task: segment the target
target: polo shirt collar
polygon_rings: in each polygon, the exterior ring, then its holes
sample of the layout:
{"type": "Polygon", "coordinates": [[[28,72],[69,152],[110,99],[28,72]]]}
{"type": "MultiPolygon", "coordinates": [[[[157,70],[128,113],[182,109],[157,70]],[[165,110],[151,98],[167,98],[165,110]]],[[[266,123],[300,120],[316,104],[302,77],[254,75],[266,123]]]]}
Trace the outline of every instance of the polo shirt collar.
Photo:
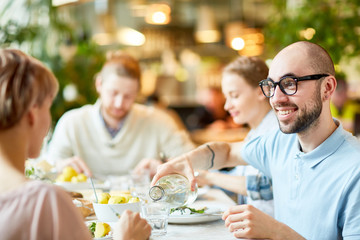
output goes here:
{"type": "Polygon", "coordinates": [[[334,120],[336,124],[338,126],[334,132],[322,143],[316,148],[312,151],[308,153],[304,153],[300,151],[300,145],[299,147],[298,154],[304,162],[304,164],[308,166],[310,168],[314,168],[329,156],[333,154],[340,146],[345,141],[344,134],[344,130],[342,124],[341,124],[336,120],[334,120]]]}

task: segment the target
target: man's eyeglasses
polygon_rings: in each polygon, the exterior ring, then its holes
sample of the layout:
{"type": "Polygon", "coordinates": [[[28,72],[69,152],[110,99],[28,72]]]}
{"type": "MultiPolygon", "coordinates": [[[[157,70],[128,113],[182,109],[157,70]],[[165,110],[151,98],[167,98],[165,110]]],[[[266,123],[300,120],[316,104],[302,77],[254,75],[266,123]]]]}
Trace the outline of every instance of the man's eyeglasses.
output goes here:
{"type": "Polygon", "coordinates": [[[297,91],[298,82],[300,81],[313,80],[317,80],[330,75],[327,74],[317,74],[313,75],[310,75],[301,77],[289,76],[285,76],[281,78],[279,82],[274,82],[272,79],[268,78],[261,81],[259,83],[260,86],[264,95],[269,98],[273,96],[277,85],[278,85],[283,93],[287,95],[294,95],[297,91]]]}

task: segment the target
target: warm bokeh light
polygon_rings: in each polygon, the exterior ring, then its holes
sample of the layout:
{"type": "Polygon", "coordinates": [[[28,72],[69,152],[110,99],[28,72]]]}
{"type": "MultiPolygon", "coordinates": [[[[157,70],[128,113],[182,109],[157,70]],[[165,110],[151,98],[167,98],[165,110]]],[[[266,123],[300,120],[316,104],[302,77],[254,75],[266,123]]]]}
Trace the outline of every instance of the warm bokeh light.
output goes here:
{"type": "Polygon", "coordinates": [[[300,36],[307,40],[311,40],[314,36],[316,32],[317,31],[313,28],[308,28],[304,30],[301,30],[300,32],[300,36]]]}
{"type": "Polygon", "coordinates": [[[144,35],[140,32],[136,31],[135,29],[129,28],[122,28],[117,31],[117,39],[119,43],[130,46],[140,46],[144,44],[146,39],[144,35]]]}
{"type": "Polygon", "coordinates": [[[260,56],[263,52],[265,39],[261,29],[248,27],[245,23],[239,21],[229,22],[231,23],[226,24],[225,31],[225,41],[226,45],[239,52],[240,55],[251,56],[260,56]]]}
{"type": "Polygon", "coordinates": [[[217,25],[216,21],[216,17],[213,9],[207,5],[200,5],[198,9],[197,23],[196,26],[195,34],[195,38],[197,42],[205,43],[209,43],[218,42],[221,40],[221,33],[218,28],[217,25]]]}
{"type": "Polygon", "coordinates": [[[167,21],[167,17],[165,13],[160,11],[153,13],[152,17],[152,21],[157,24],[163,24],[167,21]]]}
{"type": "Polygon", "coordinates": [[[247,29],[247,33],[242,35],[245,45],[245,47],[239,51],[239,54],[249,56],[258,56],[262,54],[263,52],[264,44],[263,46],[264,40],[264,35],[257,29],[247,29]]]}
{"type": "Polygon", "coordinates": [[[148,7],[145,19],[146,22],[150,24],[155,24],[160,25],[167,24],[169,23],[171,19],[170,15],[171,11],[171,8],[166,4],[152,4],[148,7]]]}
{"type": "Polygon", "coordinates": [[[238,37],[234,38],[231,42],[231,47],[235,50],[241,50],[245,47],[245,43],[243,39],[241,37],[238,37]]]}
{"type": "Polygon", "coordinates": [[[97,44],[102,46],[115,44],[118,43],[129,46],[140,46],[144,44],[146,40],[145,36],[140,32],[139,32],[134,29],[126,27],[117,30],[116,33],[98,33],[93,35],[93,39],[97,44]]]}
{"type": "Polygon", "coordinates": [[[217,42],[221,39],[221,33],[217,30],[201,30],[203,31],[199,31],[195,32],[195,37],[198,42],[206,43],[210,43],[217,42]]]}

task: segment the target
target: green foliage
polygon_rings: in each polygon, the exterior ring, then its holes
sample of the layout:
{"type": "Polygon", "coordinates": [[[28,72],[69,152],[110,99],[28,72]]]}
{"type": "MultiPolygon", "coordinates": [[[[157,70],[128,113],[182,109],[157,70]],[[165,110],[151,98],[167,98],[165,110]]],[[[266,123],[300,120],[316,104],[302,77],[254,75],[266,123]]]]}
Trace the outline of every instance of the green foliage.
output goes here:
{"type": "MultiPolygon", "coordinates": [[[[52,109],[52,113],[54,122],[66,111],[72,108],[81,106],[84,104],[94,102],[97,96],[94,86],[93,76],[99,71],[104,61],[104,53],[101,48],[86,37],[86,30],[82,29],[82,27],[79,35],[79,29],[74,27],[63,19],[59,13],[59,9],[52,6],[50,0],[23,0],[22,10],[25,15],[30,15],[28,20],[19,22],[11,20],[4,25],[0,25],[0,47],[15,47],[25,51],[29,54],[43,62],[50,67],[59,81],[59,93],[54,102],[52,109]],[[65,86],[71,83],[78,88],[79,97],[73,102],[66,102],[63,97],[62,92],[65,86]],[[61,57],[60,50],[61,46],[75,46],[76,50],[75,55],[66,61],[61,57]]],[[[0,16],[4,16],[4,12],[12,12],[13,15],[18,13],[18,2],[11,0],[5,0],[4,8],[0,10],[0,16]]]]}
{"type": "Polygon", "coordinates": [[[11,21],[6,25],[4,26],[0,26],[0,32],[2,32],[3,37],[2,42],[1,40],[3,46],[10,45],[8,44],[16,42],[19,44],[27,40],[30,40],[35,39],[36,35],[39,30],[39,26],[33,26],[23,27],[19,26],[16,22],[11,21]]]}
{"type": "Polygon", "coordinates": [[[266,50],[272,56],[282,48],[294,42],[302,40],[307,40],[316,43],[320,45],[329,51],[335,64],[338,64],[342,58],[355,56],[360,53],[360,43],[359,39],[360,27],[360,21],[358,0],[334,0],[330,1],[318,0],[309,0],[297,1],[302,3],[297,7],[292,9],[286,8],[286,0],[273,0],[276,12],[265,28],[266,50]],[[307,39],[299,33],[303,30],[307,29],[312,27],[316,32],[312,39],[307,39]]]}
{"type": "Polygon", "coordinates": [[[54,102],[52,110],[54,120],[57,121],[65,111],[74,108],[82,106],[82,105],[95,102],[98,96],[95,89],[95,76],[100,70],[105,60],[103,51],[90,41],[81,41],[76,44],[77,49],[75,54],[72,58],[65,62],[60,59],[53,59],[52,69],[59,81],[60,91],[61,91],[69,84],[74,84],[77,88],[79,94],[76,100],[72,102],[66,102],[63,96],[60,92],[54,102]]]}

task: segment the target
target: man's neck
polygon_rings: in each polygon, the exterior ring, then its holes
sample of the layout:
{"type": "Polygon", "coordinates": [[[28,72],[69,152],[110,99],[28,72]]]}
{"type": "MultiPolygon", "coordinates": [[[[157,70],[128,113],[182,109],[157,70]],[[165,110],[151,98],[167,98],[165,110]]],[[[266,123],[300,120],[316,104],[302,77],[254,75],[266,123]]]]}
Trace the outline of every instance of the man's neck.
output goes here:
{"type": "Polygon", "coordinates": [[[119,120],[120,119],[115,119],[108,116],[102,111],[100,109],[100,114],[99,112],[100,117],[103,121],[108,132],[112,137],[113,138],[118,134],[122,127],[127,115],[124,116],[124,117],[119,120]]]}
{"type": "Polygon", "coordinates": [[[124,117],[120,119],[116,119],[112,117],[107,115],[103,110],[100,110],[101,117],[103,118],[105,125],[109,128],[114,129],[118,129],[120,124],[124,120],[126,116],[124,116],[124,117]]]}
{"type": "Polygon", "coordinates": [[[300,143],[300,147],[304,153],[310,152],[313,150],[326,140],[336,129],[338,127],[332,118],[330,118],[325,122],[320,120],[315,124],[303,132],[297,134],[300,143]]]}

